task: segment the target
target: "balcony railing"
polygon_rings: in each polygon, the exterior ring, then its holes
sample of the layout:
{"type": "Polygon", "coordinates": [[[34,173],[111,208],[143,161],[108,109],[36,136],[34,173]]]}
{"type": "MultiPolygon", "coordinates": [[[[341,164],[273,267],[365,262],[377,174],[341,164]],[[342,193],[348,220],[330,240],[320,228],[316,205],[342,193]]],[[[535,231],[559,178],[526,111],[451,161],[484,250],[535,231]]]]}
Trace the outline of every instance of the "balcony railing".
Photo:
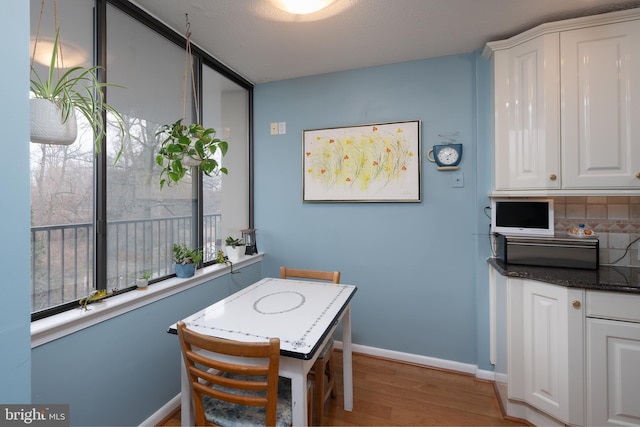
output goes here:
{"type": "MultiPolygon", "coordinates": [[[[39,226],[31,228],[31,281],[32,313],[70,302],[84,297],[95,288],[94,279],[94,227],[92,222],[51,226],[39,226]]],[[[136,278],[149,271],[155,279],[173,274],[172,248],[174,243],[184,243],[191,246],[192,224],[192,216],[114,221],[107,224],[108,247],[107,252],[107,291],[124,289],[135,285],[136,278]]],[[[215,259],[216,248],[220,248],[220,214],[212,214],[203,216],[204,261],[215,259]]]]}

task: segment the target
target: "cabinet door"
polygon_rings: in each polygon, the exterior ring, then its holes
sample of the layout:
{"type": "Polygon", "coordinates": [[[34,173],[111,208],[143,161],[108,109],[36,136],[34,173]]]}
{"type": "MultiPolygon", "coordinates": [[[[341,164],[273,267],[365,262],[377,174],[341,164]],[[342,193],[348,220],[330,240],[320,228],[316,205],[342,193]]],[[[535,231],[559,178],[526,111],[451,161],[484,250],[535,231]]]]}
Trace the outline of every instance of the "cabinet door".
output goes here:
{"type": "Polygon", "coordinates": [[[495,94],[496,121],[495,166],[495,190],[534,189],[556,189],[560,187],[559,108],[559,33],[551,33],[525,42],[505,51],[497,52],[495,56],[496,89],[495,94]]]}
{"type": "Polygon", "coordinates": [[[614,425],[619,426],[640,425],[640,324],[626,322],[596,319],[589,318],[587,322],[588,351],[587,356],[587,424],[596,426],[614,425]]]}
{"type": "Polygon", "coordinates": [[[585,293],[581,290],[562,287],[523,279],[523,341],[524,373],[524,401],[566,423],[579,425],[583,425],[584,397],[584,314],[582,308],[585,293]]]}
{"type": "Polygon", "coordinates": [[[640,44],[640,21],[631,21],[562,32],[560,38],[561,42],[562,144],[563,188],[640,188],[640,132],[640,56],[638,52],[640,44]]]}

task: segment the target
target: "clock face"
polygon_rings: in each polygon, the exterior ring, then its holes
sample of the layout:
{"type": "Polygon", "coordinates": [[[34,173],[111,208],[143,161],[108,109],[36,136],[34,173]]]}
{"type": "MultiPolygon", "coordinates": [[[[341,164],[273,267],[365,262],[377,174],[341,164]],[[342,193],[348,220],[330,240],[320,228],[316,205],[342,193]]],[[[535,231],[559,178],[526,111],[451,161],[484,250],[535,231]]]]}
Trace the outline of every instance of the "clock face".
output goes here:
{"type": "Polygon", "coordinates": [[[444,165],[452,165],[457,162],[459,158],[459,154],[457,150],[451,147],[445,146],[438,151],[437,156],[440,163],[444,165]]]}

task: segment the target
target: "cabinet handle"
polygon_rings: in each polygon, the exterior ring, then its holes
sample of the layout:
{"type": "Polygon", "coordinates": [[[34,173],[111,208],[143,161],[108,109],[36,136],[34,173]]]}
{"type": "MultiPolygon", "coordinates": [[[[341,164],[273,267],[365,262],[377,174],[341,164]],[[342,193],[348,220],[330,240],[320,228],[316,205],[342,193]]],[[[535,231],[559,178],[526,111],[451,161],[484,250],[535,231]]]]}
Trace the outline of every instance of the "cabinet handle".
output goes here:
{"type": "Polygon", "coordinates": [[[555,181],[557,178],[556,174],[551,174],[550,176],[550,180],[555,181]]]}
{"type": "Polygon", "coordinates": [[[581,302],[577,300],[573,300],[572,302],[572,306],[577,309],[581,307],[581,302]]]}

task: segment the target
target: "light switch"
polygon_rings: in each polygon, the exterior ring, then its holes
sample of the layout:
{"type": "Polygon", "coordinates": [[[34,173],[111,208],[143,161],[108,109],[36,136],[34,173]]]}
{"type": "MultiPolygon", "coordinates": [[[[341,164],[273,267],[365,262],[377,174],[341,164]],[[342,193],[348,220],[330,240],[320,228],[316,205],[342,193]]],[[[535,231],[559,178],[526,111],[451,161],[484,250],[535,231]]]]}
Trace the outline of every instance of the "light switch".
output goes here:
{"type": "Polygon", "coordinates": [[[276,122],[272,122],[270,125],[270,131],[271,135],[278,135],[278,123],[276,122]]]}
{"type": "Polygon", "coordinates": [[[286,122],[279,122],[278,125],[278,133],[281,134],[286,134],[286,122]]]}
{"type": "Polygon", "coordinates": [[[457,188],[464,187],[464,176],[462,171],[457,171],[453,173],[451,177],[452,181],[452,187],[457,188]]]}

